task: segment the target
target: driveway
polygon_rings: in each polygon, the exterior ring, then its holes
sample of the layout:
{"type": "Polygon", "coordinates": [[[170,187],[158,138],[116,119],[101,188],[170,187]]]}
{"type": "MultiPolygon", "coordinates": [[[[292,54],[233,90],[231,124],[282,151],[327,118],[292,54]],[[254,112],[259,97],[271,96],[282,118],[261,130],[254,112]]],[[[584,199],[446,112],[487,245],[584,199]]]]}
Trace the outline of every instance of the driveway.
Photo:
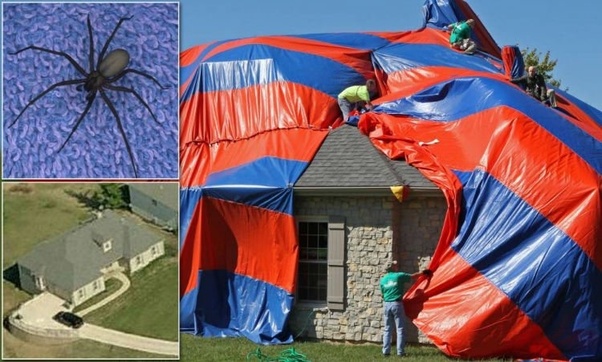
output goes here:
{"type": "MultiPolygon", "coordinates": [[[[44,292],[23,304],[15,313],[19,315],[18,323],[27,330],[35,334],[51,337],[55,335],[54,330],[75,331],[78,337],[97,341],[103,343],[146,352],[177,357],[179,353],[179,343],[175,342],[139,336],[108,329],[86,323],[81,328],[74,330],[55,321],[51,318],[58,312],[65,309],[65,301],[47,292],[44,292]]],[[[77,314],[82,315],[100,307],[120,296],[130,285],[129,279],[123,273],[116,273],[114,276],[121,280],[123,284],[120,289],[100,302],[77,314]]]]}
{"type": "Polygon", "coordinates": [[[179,343],[175,342],[150,338],[125,333],[100,327],[95,325],[85,324],[79,329],[79,337],[92,340],[121,347],[143,351],[158,354],[175,356],[179,356],[179,343]]]}

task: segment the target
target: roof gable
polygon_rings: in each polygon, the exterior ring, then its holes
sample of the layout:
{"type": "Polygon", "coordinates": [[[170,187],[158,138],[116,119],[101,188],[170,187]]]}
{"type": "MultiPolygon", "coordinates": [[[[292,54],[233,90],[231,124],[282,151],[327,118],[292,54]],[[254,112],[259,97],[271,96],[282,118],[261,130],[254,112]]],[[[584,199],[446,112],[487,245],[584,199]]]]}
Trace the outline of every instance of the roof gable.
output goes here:
{"type": "Polygon", "coordinates": [[[162,237],[138,222],[134,218],[120,215],[111,210],[107,210],[98,218],[77,227],[57,237],[41,243],[20,259],[17,263],[42,276],[67,290],[73,291],[93,281],[101,276],[100,270],[106,266],[122,258],[130,259],[160,241],[162,237]],[[103,248],[103,243],[111,239],[111,249],[105,252],[103,248]]]}
{"type": "Polygon", "coordinates": [[[369,138],[361,133],[355,126],[344,125],[331,131],[323,143],[310,164],[295,185],[295,188],[386,188],[392,186],[407,186],[426,189],[437,190],[436,186],[413,167],[408,165],[405,161],[391,160],[375,148],[369,138]]]}

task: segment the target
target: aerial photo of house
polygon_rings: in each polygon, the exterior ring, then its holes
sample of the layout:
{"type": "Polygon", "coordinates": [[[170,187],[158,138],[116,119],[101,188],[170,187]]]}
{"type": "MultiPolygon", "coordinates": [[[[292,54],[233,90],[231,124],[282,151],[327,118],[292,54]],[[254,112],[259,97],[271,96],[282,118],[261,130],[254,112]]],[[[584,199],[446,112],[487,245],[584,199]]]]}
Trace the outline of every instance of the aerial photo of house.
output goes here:
{"type": "Polygon", "coordinates": [[[167,226],[171,216],[165,207],[158,215],[166,215],[166,223],[149,216],[164,205],[177,205],[179,195],[177,183],[155,183],[150,187],[138,184],[143,189],[162,191],[161,197],[147,198],[149,205],[135,201],[138,212],[134,212],[129,190],[133,184],[109,183],[29,183],[7,182],[2,184],[3,208],[3,253],[2,257],[3,273],[2,289],[3,309],[2,358],[68,358],[109,358],[118,359],[135,358],[171,360],[179,357],[179,342],[177,228],[167,226]]]}
{"type": "Polygon", "coordinates": [[[122,268],[131,274],[143,268],[164,254],[164,239],[147,227],[137,223],[135,219],[108,210],[97,214],[97,217],[53,239],[42,243],[18,261],[19,275],[22,289],[33,294],[48,291],[69,302],[72,306],[76,306],[105,290],[104,274],[122,268]]]}

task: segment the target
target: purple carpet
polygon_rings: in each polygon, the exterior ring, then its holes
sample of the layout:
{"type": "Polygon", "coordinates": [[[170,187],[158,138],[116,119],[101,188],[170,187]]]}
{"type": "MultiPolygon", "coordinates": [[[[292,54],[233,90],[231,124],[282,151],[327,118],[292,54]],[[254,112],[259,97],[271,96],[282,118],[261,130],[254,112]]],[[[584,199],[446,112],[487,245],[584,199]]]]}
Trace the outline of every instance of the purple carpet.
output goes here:
{"type": "Polygon", "coordinates": [[[110,44],[105,56],[112,50],[123,48],[131,55],[128,68],[139,70],[155,77],[167,89],[162,89],[151,80],[137,74],[129,73],[111,85],[135,89],[146,102],[160,123],[155,122],[146,107],[131,93],[106,90],[106,94],[115,106],[131,148],[139,177],[146,179],[178,179],[178,94],[179,24],[177,3],[133,3],[129,4],[91,3],[4,3],[3,8],[3,64],[3,174],[4,178],[19,179],[57,178],[66,179],[105,179],[134,178],[134,168],[113,113],[98,94],[88,114],[63,149],[58,151],[87,105],[86,92],[73,85],[58,87],[30,106],[12,127],[8,127],[31,100],[57,82],[84,78],[68,60],[61,56],[34,50],[27,50],[16,55],[9,54],[31,45],[64,52],[70,55],[85,71],[89,72],[89,47],[90,41],[86,20],[90,16],[94,39],[94,63],[96,64],[101,49],[121,17],[133,16],[131,20],[124,21],[110,44]]]}

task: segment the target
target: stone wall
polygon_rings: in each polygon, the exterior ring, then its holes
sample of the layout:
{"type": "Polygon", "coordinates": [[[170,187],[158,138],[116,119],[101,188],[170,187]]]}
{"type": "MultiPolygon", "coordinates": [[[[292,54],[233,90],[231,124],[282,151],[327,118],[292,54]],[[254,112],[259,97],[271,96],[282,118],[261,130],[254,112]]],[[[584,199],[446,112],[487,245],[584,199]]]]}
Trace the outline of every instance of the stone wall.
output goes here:
{"type": "MultiPolygon", "coordinates": [[[[296,303],[290,318],[290,326],[295,336],[342,341],[367,342],[380,342],[382,337],[382,299],[379,287],[379,281],[385,270],[387,263],[396,258],[404,269],[410,272],[418,271],[420,265],[426,264],[438,240],[446,205],[442,195],[438,198],[413,197],[401,204],[392,197],[296,197],[294,202],[295,216],[322,216],[337,215],[346,217],[347,240],[346,253],[346,306],[344,311],[329,311],[325,304],[312,304],[296,303]]],[[[415,327],[408,326],[408,341],[416,343],[418,335],[415,327]]]]}

